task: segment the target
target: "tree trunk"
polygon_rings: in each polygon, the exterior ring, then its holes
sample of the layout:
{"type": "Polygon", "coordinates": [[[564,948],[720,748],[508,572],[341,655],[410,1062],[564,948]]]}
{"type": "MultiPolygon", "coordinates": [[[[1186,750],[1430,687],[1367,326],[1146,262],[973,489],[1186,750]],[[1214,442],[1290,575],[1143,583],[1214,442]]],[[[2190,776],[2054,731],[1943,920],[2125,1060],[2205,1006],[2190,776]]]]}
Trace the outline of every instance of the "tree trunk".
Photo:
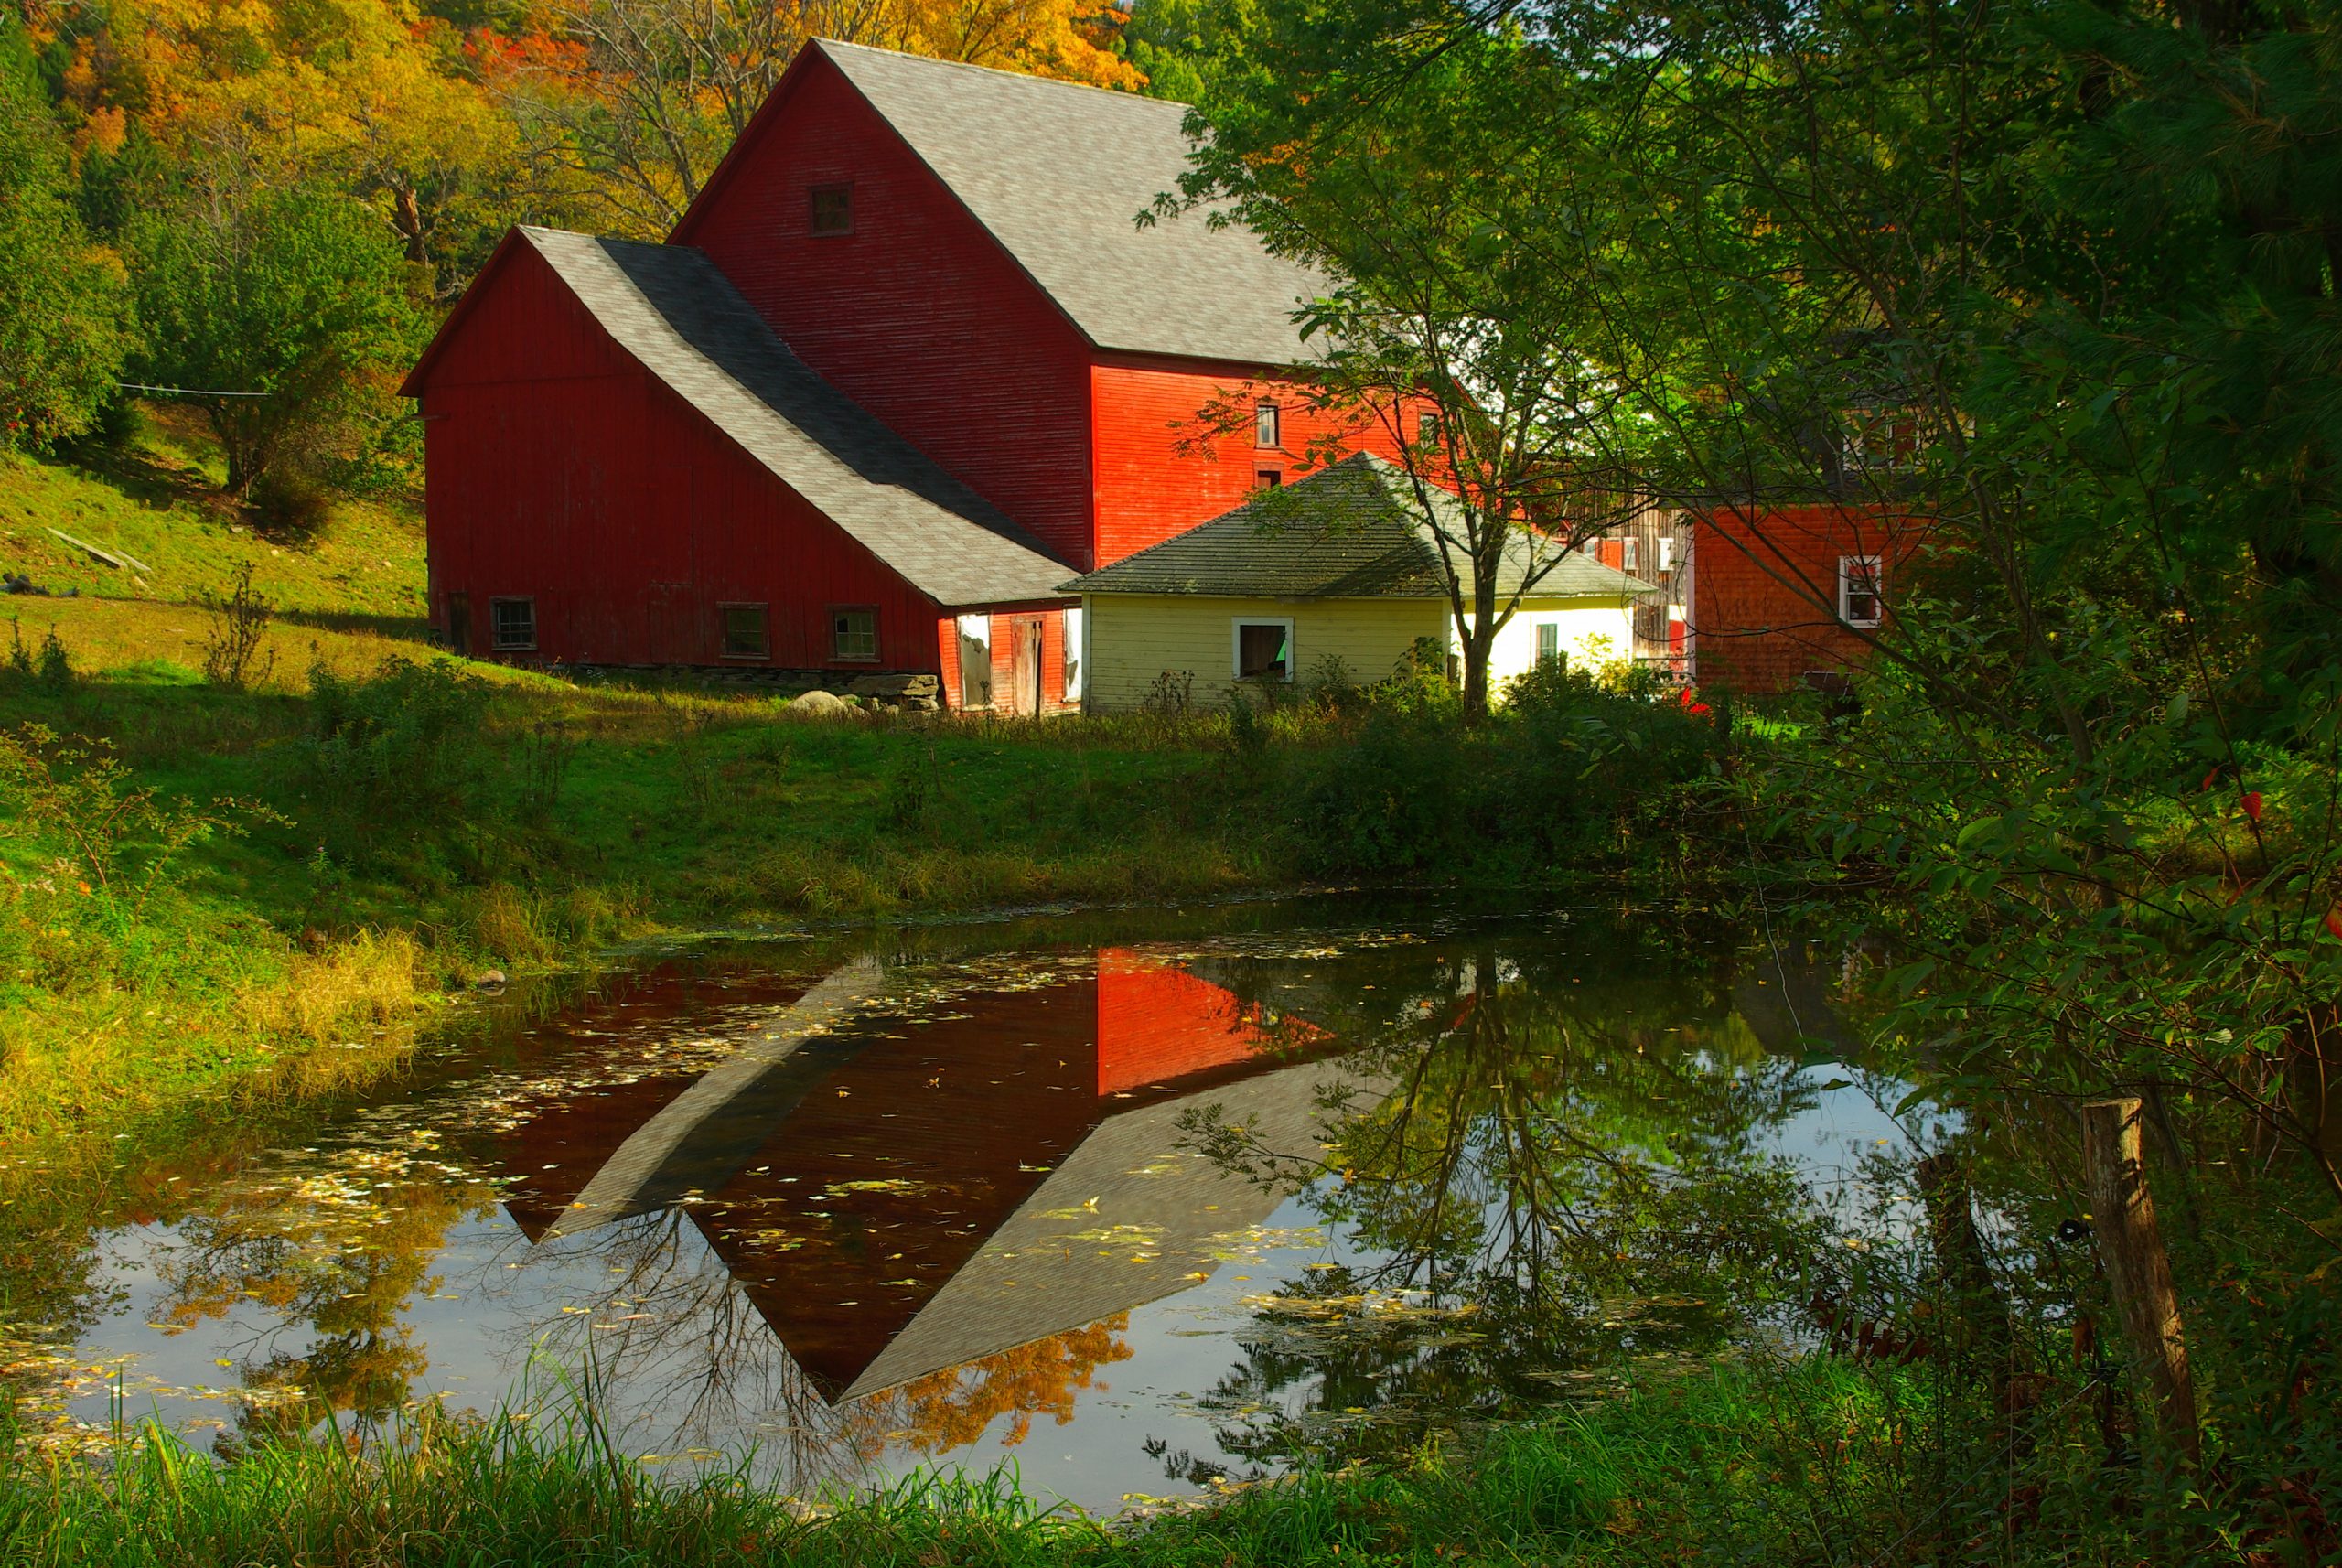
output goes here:
{"type": "Polygon", "coordinates": [[[2195,1397],[2174,1283],[2143,1173],[2142,1101],[2129,1097],[2087,1103],[2081,1110],[2084,1159],[2093,1229],[2123,1329],[2129,1360],[2143,1372],[2152,1391],[2155,1423],[2165,1438],[2193,1466],[2201,1459],[2195,1397]]]}

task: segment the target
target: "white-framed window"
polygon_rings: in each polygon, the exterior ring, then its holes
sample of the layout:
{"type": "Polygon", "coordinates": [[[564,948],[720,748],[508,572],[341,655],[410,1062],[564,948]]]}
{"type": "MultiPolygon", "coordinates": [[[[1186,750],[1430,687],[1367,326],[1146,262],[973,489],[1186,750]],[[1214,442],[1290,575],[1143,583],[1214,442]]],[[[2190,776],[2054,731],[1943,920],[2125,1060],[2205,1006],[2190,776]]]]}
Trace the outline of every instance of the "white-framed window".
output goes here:
{"type": "Polygon", "coordinates": [[[763,660],[768,657],[768,606],[763,603],[725,603],[719,606],[723,639],[723,657],[727,659],[763,660]]]}
{"type": "Polygon", "coordinates": [[[1433,411],[1418,411],[1415,420],[1415,441],[1418,446],[1428,447],[1436,446],[1440,439],[1439,414],[1433,411]]]}
{"type": "Polygon", "coordinates": [[[1232,673],[1237,680],[1293,681],[1295,662],[1293,644],[1294,622],[1291,618],[1238,618],[1231,623],[1232,673]]]}
{"type": "Polygon", "coordinates": [[[1063,611],[1063,698],[1068,704],[1080,703],[1083,692],[1083,665],[1086,656],[1086,638],[1083,608],[1070,606],[1063,611]]]}
{"type": "Polygon", "coordinates": [[[1883,563],[1877,555],[1841,555],[1838,565],[1838,618],[1848,627],[1869,628],[1882,624],[1884,607],[1883,563]]]}
{"type": "Polygon", "coordinates": [[[1255,446],[1262,449],[1277,449],[1281,447],[1281,409],[1277,403],[1263,400],[1255,405],[1255,446]]]}
{"type": "Polygon", "coordinates": [[[1565,657],[1561,641],[1561,625],[1557,622],[1547,621],[1536,623],[1536,658],[1540,666],[1563,664],[1565,657]]]}
{"type": "Polygon", "coordinates": [[[492,647],[497,651],[532,650],[538,646],[533,598],[530,596],[498,596],[490,600],[492,647]]]}
{"type": "Polygon", "coordinates": [[[1662,575],[1672,570],[1674,563],[1674,539],[1669,536],[1661,536],[1658,542],[1658,553],[1657,568],[1662,575]]]}
{"type": "Polygon", "coordinates": [[[830,613],[833,633],[833,660],[840,661],[876,661],[879,653],[876,628],[876,612],[875,607],[832,607],[830,613]]]}
{"type": "Polygon", "coordinates": [[[1638,574],[1640,568],[1639,547],[1639,537],[1629,534],[1622,540],[1621,569],[1631,575],[1638,574]]]}

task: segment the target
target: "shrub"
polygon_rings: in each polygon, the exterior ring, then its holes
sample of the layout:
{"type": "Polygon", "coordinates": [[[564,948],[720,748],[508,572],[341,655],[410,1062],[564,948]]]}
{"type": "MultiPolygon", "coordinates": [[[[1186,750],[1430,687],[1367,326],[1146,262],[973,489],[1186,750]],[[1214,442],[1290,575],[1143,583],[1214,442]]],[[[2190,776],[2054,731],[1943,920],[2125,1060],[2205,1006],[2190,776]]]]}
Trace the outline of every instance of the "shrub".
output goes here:
{"type": "Polygon", "coordinates": [[[267,532],[306,538],[322,530],[329,517],[331,499],[328,491],[321,482],[295,468],[281,466],[269,468],[254,479],[248,493],[248,510],[255,526],[267,532]]]}
{"type": "Polygon", "coordinates": [[[204,671],[211,683],[231,691],[243,691],[252,683],[265,680],[274,670],[274,651],[263,652],[264,634],[275,610],[273,603],[252,587],[254,566],[249,562],[239,566],[231,593],[224,596],[205,589],[198,597],[211,618],[205,648],[204,671]]]}
{"type": "Polygon", "coordinates": [[[393,656],[364,680],[346,681],[320,664],[311,670],[311,730],[288,748],[298,783],[316,811],[336,854],[360,858],[383,854],[386,835],[417,843],[472,815],[494,774],[482,730],[491,694],[486,683],[445,658],[418,661],[393,656]]]}

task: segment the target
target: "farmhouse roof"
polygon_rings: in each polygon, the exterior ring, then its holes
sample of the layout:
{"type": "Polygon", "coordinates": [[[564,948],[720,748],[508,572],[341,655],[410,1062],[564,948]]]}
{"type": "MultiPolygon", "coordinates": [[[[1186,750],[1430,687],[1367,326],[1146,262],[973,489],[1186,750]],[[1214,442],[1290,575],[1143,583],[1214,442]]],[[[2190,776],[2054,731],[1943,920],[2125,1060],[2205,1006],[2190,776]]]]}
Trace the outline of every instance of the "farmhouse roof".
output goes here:
{"type": "MultiPolygon", "coordinates": [[[[1360,452],[1284,487],[1262,490],[1241,506],[1157,545],[1061,585],[1068,593],[1262,597],[1411,598],[1445,596],[1438,544],[1432,529],[1418,514],[1413,487],[1401,468],[1384,459],[1360,452]]],[[[1531,575],[1548,567],[1529,590],[1534,597],[1616,597],[1657,592],[1652,585],[1576,551],[1557,554],[1558,545],[1521,532],[1509,550],[1497,591],[1509,596],[1531,575]]],[[[1434,490],[1433,505],[1445,514],[1456,510],[1446,492],[1434,490]]],[[[1471,588],[1470,564],[1458,555],[1456,562],[1466,591],[1471,588]]],[[[1463,537],[1460,518],[1444,523],[1451,540],[1463,537]]]]}
{"type": "Polygon", "coordinates": [[[1139,225],[1160,194],[1177,190],[1192,145],[1183,127],[1187,104],[829,40],[811,44],[836,66],[974,216],[1100,349],[1284,366],[1309,357],[1292,314],[1332,286],[1321,274],[1270,253],[1253,231],[1234,223],[1215,226],[1208,209],[1139,225]]]}
{"type": "Polygon", "coordinates": [[[619,347],[897,575],[942,606],[977,606],[1056,598],[1065,569],[1037,542],[804,364],[775,334],[703,252],[688,247],[633,242],[536,227],[518,231],[619,347]]]}

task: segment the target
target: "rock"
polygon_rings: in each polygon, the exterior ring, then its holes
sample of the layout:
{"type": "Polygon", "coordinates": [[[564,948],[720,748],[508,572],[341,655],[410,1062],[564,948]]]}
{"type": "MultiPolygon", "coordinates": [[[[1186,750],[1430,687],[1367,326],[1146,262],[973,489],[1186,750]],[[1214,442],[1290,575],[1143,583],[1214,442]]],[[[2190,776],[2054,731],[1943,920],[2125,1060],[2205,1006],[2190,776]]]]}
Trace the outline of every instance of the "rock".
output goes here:
{"type": "Polygon", "coordinates": [[[503,971],[492,969],[485,972],[476,978],[474,984],[475,989],[490,993],[500,993],[506,987],[507,978],[503,971]]]}
{"type": "Polygon", "coordinates": [[[938,677],[931,673],[909,673],[906,674],[873,674],[857,677],[849,683],[848,691],[855,695],[900,699],[937,697],[940,689],[938,677]]]}
{"type": "Polygon", "coordinates": [[[849,711],[847,703],[835,694],[821,689],[813,689],[800,694],[787,703],[787,711],[802,716],[822,718],[838,716],[849,711]]]}

